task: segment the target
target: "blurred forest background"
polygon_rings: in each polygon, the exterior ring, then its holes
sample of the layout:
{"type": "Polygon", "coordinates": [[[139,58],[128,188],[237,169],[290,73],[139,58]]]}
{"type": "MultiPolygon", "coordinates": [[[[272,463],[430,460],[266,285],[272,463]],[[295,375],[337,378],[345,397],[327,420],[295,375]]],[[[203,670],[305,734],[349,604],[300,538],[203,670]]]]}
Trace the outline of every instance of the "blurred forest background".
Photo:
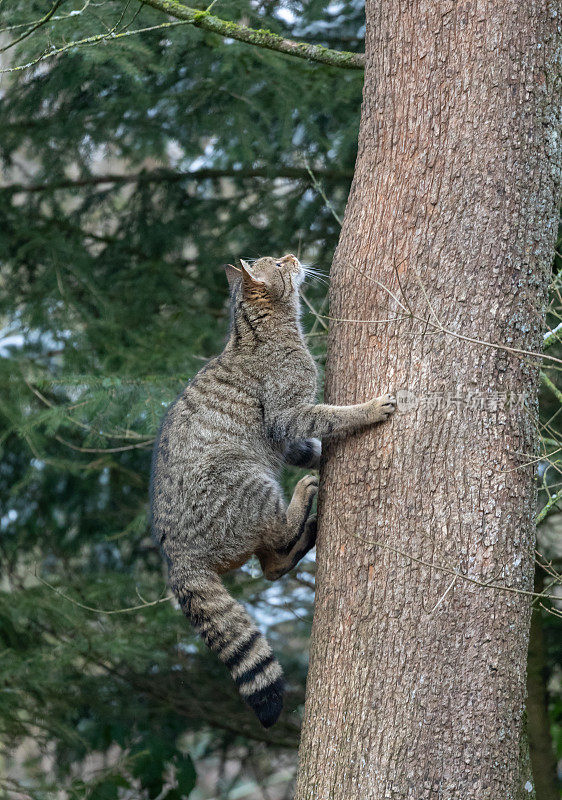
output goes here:
{"type": "MultiPolygon", "coordinates": [[[[227,579],[230,590],[250,607],[282,662],[289,685],[287,709],[272,731],[263,731],[240,700],[223,667],[193,635],[186,620],[168,598],[162,561],[149,536],[147,492],[152,442],[164,410],[206,359],[221,349],[228,327],[227,287],[222,265],[236,258],[293,252],[328,274],[353,171],[361,100],[362,74],[298,60],[196,30],[134,1],[65,0],[36,31],[31,25],[50,9],[44,2],[11,0],[0,5],[0,347],[0,796],[10,798],[211,798],[280,800],[292,797],[314,593],[314,555],[278,583],[268,584],[253,563],[227,579]]],[[[342,50],[364,50],[362,2],[219,0],[212,8],[221,17],[342,50]]],[[[562,459],[562,395],[558,371],[551,366],[543,375],[541,453],[537,471],[542,505],[536,587],[555,584],[562,565],[562,518],[556,506],[562,459]]],[[[558,609],[536,601],[532,643],[533,721],[562,757],[562,590],[558,609]]],[[[327,280],[304,287],[304,324],[311,347],[322,365],[327,324],[327,280]]],[[[561,252],[557,252],[548,325],[552,331],[562,320],[561,252]]],[[[544,343],[562,357],[557,330],[544,343]]],[[[287,490],[301,473],[287,471],[287,490]]]]}

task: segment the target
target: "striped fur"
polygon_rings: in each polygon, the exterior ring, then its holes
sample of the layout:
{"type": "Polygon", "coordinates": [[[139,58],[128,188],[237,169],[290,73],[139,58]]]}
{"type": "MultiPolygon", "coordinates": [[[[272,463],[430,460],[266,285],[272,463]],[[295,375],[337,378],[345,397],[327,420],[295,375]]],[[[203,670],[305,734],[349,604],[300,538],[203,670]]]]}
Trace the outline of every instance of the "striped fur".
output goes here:
{"type": "Polygon", "coordinates": [[[231,598],[217,574],[210,572],[194,572],[178,584],[172,586],[183,611],[207,645],[227,667],[241,695],[254,711],[263,725],[267,728],[276,721],[282,708],[283,694],[283,680],[282,671],[269,645],[242,606],[231,598]]]}
{"type": "Polygon", "coordinates": [[[242,697],[266,727],[276,722],[283,705],[283,673],[269,646],[241,604],[227,594],[219,575],[244,563],[253,554],[257,554],[266,577],[274,581],[291,569],[316,542],[316,517],[310,514],[318,482],[311,474],[300,480],[288,505],[278,482],[283,462],[310,467],[318,467],[322,437],[355,431],[387,418],[394,409],[394,399],[388,395],[355,406],[343,407],[315,404],[316,369],[300,330],[298,290],[305,272],[294,255],[278,260],[262,258],[251,267],[243,262],[241,268],[227,267],[232,303],[230,337],[222,353],[201,370],[167,411],[154,449],[151,479],[152,530],[169,565],[169,582],[183,610],[199,634],[228,669],[242,697]]]}

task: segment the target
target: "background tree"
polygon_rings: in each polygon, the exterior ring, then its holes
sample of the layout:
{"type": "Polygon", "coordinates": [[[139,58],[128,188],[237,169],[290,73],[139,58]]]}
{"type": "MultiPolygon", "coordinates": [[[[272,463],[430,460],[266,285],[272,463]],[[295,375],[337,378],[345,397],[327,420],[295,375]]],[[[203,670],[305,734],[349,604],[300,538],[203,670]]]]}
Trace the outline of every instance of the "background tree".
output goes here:
{"type": "MultiPolygon", "coordinates": [[[[0,660],[0,739],[11,754],[1,786],[10,798],[17,787],[34,798],[51,797],[55,787],[73,797],[112,798],[128,790],[150,796],[188,796],[198,775],[194,797],[290,796],[302,705],[313,588],[312,561],[278,585],[268,587],[253,566],[233,578],[229,589],[251,605],[281,658],[290,683],[288,711],[270,733],[258,729],[216,664],[167,600],[161,561],[148,536],[146,495],[151,443],[164,407],[207,357],[219,349],[227,327],[226,291],[221,264],[233,258],[292,250],[328,271],[355,159],[362,78],[360,71],[297,59],[225,38],[206,29],[133,3],[69,1],[51,6],[49,20],[43,2],[13,2],[0,8],[5,45],[2,81],[0,147],[5,188],[0,191],[1,447],[0,636],[7,649],[0,660]]],[[[256,29],[268,28],[281,37],[359,53],[364,49],[362,4],[236,2],[212,11],[256,29]]],[[[310,342],[322,363],[328,313],[322,284],[306,287],[306,301],[321,314],[305,316],[310,342]]],[[[541,462],[549,492],[556,492],[557,453],[541,462]]],[[[555,639],[547,630],[546,653],[549,676],[555,673],[555,639]]],[[[560,400],[546,387],[544,421],[557,412],[560,400]]],[[[543,433],[549,440],[560,441],[557,416],[543,433]]],[[[547,559],[556,552],[556,533],[544,544],[547,559]]],[[[554,287],[552,328],[562,310],[554,287]]],[[[550,697],[554,723],[561,718],[555,694],[550,697]]]]}

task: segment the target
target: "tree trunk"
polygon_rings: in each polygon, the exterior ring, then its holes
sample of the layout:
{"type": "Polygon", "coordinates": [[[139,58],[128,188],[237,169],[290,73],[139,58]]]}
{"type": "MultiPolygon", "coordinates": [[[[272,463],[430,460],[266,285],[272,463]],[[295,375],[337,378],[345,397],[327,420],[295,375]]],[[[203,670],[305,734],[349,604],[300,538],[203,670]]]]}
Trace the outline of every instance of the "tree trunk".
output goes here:
{"type": "Polygon", "coordinates": [[[557,219],[560,155],[558,122],[559,70],[554,61],[560,12],[537,1],[368,0],[365,87],[355,176],[332,271],[331,302],[331,326],[326,387],[328,403],[355,403],[392,389],[413,393],[390,423],[328,447],[321,485],[316,606],[296,800],[444,799],[511,800],[519,795],[519,754],[530,609],[529,596],[481,587],[451,573],[529,591],[533,588],[535,475],[537,362],[463,337],[538,351],[557,219]]]}

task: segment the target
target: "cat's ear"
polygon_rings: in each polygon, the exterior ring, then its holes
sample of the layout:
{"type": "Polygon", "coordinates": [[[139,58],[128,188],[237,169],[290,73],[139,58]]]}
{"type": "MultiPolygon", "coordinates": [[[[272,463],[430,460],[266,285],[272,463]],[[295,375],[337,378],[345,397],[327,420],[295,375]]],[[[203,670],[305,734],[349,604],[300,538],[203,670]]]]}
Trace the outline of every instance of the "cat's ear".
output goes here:
{"type": "Polygon", "coordinates": [[[241,267],[243,289],[245,294],[251,291],[260,290],[264,290],[266,286],[265,282],[257,278],[253,272],[251,266],[246,262],[241,259],[239,259],[241,267]]]}
{"type": "Polygon", "coordinates": [[[230,264],[225,264],[224,267],[229,286],[232,289],[235,283],[240,279],[242,275],[242,271],[238,268],[230,264]]]}

